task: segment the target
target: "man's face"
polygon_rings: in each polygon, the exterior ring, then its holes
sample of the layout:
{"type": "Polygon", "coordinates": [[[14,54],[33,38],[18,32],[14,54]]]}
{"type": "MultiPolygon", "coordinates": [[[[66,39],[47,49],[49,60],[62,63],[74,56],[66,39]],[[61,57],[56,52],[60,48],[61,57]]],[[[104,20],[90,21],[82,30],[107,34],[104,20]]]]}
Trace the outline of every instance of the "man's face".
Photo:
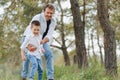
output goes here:
{"type": "Polygon", "coordinates": [[[52,9],[46,8],[44,12],[45,17],[47,21],[51,19],[54,13],[54,9],[52,9]]]}
{"type": "Polygon", "coordinates": [[[40,31],[40,26],[37,26],[33,25],[31,29],[33,34],[36,36],[38,36],[40,31]]]}

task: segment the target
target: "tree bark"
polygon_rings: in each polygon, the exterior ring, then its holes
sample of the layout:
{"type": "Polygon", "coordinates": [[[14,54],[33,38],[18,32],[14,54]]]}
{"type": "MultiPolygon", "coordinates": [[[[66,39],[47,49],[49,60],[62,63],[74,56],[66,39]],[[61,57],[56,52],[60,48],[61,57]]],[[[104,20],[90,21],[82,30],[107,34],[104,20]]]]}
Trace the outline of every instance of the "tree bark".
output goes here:
{"type": "Polygon", "coordinates": [[[102,66],[104,64],[102,51],[102,45],[100,45],[100,42],[98,32],[97,34],[97,42],[99,49],[100,56],[101,64],[102,66]]]}
{"type": "Polygon", "coordinates": [[[96,64],[97,60],[97,55],[95,53],[94,44],[94,40],[93,36],[94,36],[92,32],[91,35],[91,44],[93,56],[93,58],[96,64]]]}
{"type": "Polygon", "coordinates": [[[69,66],[70,65],[70,61],[69,56],[67,50],[67,48],[65,47],[63,47],[62,50],[64,57],[64,61],[66,66],[69,66]]]}
{"type": "Polygon", "coordinates": [[[65,34],[65,30],[64,26],[65,28],[63,20],[64,14],[63,16],[64,12],[64,9],[63,11],[62,7],[60,3],[60,0],[56,0],[58,1],[58,4],[60,8],[61,13],[60,24],[60,29],[61,41],[62,41],[61,44],[61,49],[63,53],[65,65],[68,66],[70,65],[70,60],[67,49],[68,47],[66,45],[65,34]]]}
{"type": "Polygon", "coordinates": [[[98,15],[101,27],[104,33],[104,44],[105,58],[105,64],[106,74],[111,75],[117,75],[117,68],[116,53],[116,47],[115,36],[115,32],[112,27],[109,20],[108,16],[108,12],[106,11],[108,11],[105,6],[105,0],[97,0],[97,5],[98,15]]]}
{"type": "Polygon", "coordinates": [[[74,28],[75,36],[76,51],[78,58],[78,67],[81,68],[86,66],[87,64],[86,47],[85,49],[85,38],[84,40],[85,36],[84,29],[85,27],[82,21],[81,22],[81,17],[80,12],[79,5],[77,0],[70,0],[72,13],[73,17],[74,28]]]}

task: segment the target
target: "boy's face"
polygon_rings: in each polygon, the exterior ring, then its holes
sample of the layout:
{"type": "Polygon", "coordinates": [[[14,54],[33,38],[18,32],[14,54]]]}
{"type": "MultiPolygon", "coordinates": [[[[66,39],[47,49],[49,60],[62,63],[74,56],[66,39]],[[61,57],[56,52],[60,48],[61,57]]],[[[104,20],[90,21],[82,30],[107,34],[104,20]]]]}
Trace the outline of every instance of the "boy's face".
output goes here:
{"type": "Polygon", "coordinates": [[[36,36],[38,36],[40,31],[40,26],[32,25],[31,29],[33,34],[36,36]]]}

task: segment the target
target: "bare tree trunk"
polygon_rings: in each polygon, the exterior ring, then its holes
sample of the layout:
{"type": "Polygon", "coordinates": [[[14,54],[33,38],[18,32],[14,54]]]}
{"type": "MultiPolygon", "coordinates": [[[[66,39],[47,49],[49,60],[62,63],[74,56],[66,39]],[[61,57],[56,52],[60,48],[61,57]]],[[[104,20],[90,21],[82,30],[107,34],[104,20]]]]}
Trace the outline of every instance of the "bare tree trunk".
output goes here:
{"type": "Polygon", "coordinates": [[[66,66],[70,65],[70,60],[67,49],[68,48],[65,43],[66,43],[65,36],[65,35],[64,31],[65,33],[64,29],[65,31],[64,26],[65,28],[63,21],[63,12],[64,12],[61,6],[60,1],[61,0],[57,0],[58,2],[58,4],[60,8],[61,13],[60,26],[60,30],[61,34],[60,32],[61,36],[61,40],[62,42],[61,49],[63,53],[64,59],[64,61],[66,66]]]}
{"type": "Polygon", "coordinates": [[[104,33],[104,44],[105,58],[105,64],[106,74],[111,75],[117,75],[117,68],[116,53],[116,47],[115,36],[115,32],[112,27],[109,21],[108,14],[109,13],[105,11],[108,11],[105,6],[105,0],[97,0],[97,3],[98,15],[101,27],[104,33]]]}
{"type": "Polygon", "coordinates": [[[97,62],[97,58],[96,60],[97,57],[96,53],[95,55],[94,44],[93,33],[91,33],[91,44],[93,55],[94,61],[97,62]]]}
{"type": "Polygon", "coordinates": [[[87,31],[88,38],[88,42],[87,53],[88,55],[87,56],[88,60],[92,61],[92,59],[90,55],[90,34],[88,29],[87,31]]]}
{"type": "Polygon", "coordinates": [[[74,55],[73,58],[73,64],[76,64],[78,60],[77,55],[74,55]]]}
{"type": "Polygon", "coordinates": [[[100,44],[99,36],[97,32],[97,42],[99,49],[100,56],[101,64],[102,66],[103,64],[103,59],[102,50],[102,46],[100,44]]]}
{"type": "Polygon", "coordinates": [[[67,50],[66,46],[65,48],[64,46],[63,49],[62,49],[64,57],[65,65],[68,66],[70,65],[70,61],[69,56],[67,50]]]}
{"type": "Polygon", "coordinates": [[[81,17],[80,12],[79,5],[77,0],[70,0],[72,13],[73,17],[74,26],[75,38],[76,47],[76,51],[78,58],[78,67],[81,68],[86,66],[87,64],[86,47],[85,49],[85,38],[84,40],[85,36],[84,29],[85,27],[82,21],[81,22],[81,17]]]}

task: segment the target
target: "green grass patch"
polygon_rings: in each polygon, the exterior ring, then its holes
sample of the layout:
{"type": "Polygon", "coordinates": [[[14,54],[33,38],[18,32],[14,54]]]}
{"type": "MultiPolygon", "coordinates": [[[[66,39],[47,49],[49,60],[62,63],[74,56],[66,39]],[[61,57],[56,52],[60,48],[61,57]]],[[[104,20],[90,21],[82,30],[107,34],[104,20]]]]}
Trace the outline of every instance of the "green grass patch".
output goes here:
{"type": "MultiPolygon", "coordinates": [[[[105,75],[104,67],[100,65],[97,63],[91,63],[88,68],[85,68],[79,69],[77,65],[75,64],[71,66],[55,66],[55,75],[54,73],[55,80],[119,80],[120,78],[119,74],[120,70],[119,65],[118,68],[118,77],[113,77],[115,78],[105,75]]],[[[0,80],[20,80],[21,66],[15,67],[11,66],[7,64],[2,64],[4,65],[0,65],[0,75],[1,73],[0,78],[0,80]]],[[[44,69],[43,74],[43,80],[47,80],[46,76],[46,72],[44,69]]],[[[33,80],[37,80],[37,74],[36,72],[35,79],[33,80]]]]}

